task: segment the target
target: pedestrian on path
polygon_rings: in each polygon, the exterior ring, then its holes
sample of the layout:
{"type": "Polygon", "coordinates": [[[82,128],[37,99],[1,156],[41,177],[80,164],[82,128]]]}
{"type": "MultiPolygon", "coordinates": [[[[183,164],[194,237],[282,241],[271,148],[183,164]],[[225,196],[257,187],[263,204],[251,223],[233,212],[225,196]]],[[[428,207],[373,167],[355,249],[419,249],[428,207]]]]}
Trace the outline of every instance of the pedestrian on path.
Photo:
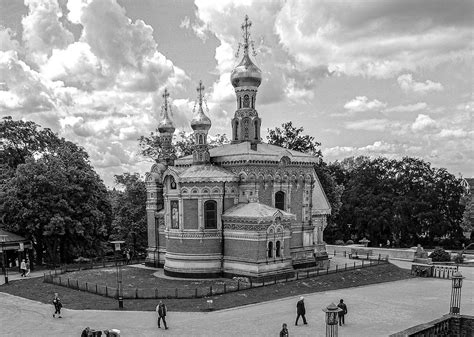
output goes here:
{"type": "Polygon", "coordinates": [[[287,328],[287,324],[283,322],[282,329],[280,332],[280,337],[289,337],[289,333],[287,328]]]}
{"type": "Polygon", "coordinates": [[[27,271],[25,259],[22,259],[21,263],[20,264],[21,273],[21,277],[25,277],[26,275],[26,271],[27,271]]]}
{"type": "Polygon", "coordinates": [[[29,276],[30,272],[30,263],[28,259],[26,262],[26,275],[24,276],[29,276]]]}
{"type": "Polygon", "coordinates": [[[57,292],[56,294],[55,292],[54,297],[54,298],[52,302],[54,306],[55,310],[53,317],[56,317],[56,313],[58,316],[58,318],[62,318],[61,313],[62,304],[60,299],[57,292]]]}
{"type": "Polygon", "coordinates": [[[340,303],[337,306],[342,310],[338,312],[339,324],[339,326],[341,326],[346,323],[345,322],[344,316],[346,315],[348,311],[347,312],[347,307],[345,303],[344,304],[343,299],[340,299],[340,303]]]}
{"type": "Polygon", "coordinates": [[[297,316],[295,324],[296,326],[298,325],[298,321],[301,315],[304,324],[308,324],[307,323],[305,316],[306,311],[305,309],[304,298],[302,295],[297,303],[297,316]]]}
{"type": "Polygon", "coordinates": [[[161,320],[163,320],[163,323],[166,331],[168,329],[165,317],[166,317],[167,309],[165,304],[160,300],[159,303],[156,308],[156,311],[158,315],[158,328],[161,328],[160,323],[161,320]]]}

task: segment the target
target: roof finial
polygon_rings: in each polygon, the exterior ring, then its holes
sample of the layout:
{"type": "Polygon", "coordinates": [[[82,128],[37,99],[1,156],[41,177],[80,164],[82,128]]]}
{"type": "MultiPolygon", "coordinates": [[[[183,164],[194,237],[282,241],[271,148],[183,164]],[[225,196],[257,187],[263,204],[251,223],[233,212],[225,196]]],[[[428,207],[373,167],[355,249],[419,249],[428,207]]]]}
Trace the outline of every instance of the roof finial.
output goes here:
{"type": "Polygon", "coordinates": [[[199,85],[196,89],[198,93],[198,98],[199,106],[202,110],[203,96],[203,92],[205,88],[202,84],[202,80],[200,80],[199,85]]]}
{"type": "Polygon", "coordinates": [[[235,56],[237,57],[239,56],[240,48],[243,47],[244,49],[244,55],[247,55],[249,50],[249,46],[252,46],[253,53],[253,56],[256,56],[256,54],[254,46],[254,42],[255,41],[251,40],[250,27],[252,26],[252,22],[249,19],[248,15],[246,15],[244,21],[241,26],[242,31],[243,43],[239,42],[238,47],[238,49],[235,56]]]}

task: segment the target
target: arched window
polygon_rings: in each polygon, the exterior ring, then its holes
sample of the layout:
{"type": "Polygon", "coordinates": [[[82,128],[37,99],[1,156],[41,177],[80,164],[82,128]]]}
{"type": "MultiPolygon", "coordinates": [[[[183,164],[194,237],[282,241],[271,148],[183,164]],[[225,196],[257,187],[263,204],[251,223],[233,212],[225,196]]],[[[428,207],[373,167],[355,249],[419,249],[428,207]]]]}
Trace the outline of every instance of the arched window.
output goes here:
{"type": "Polygon", "coordinates": [[[280,241],[276,241],[275,251],[276,249],[275,255],[276,257],[280,257],[281,255],[281,245],[280,241]]]}
{"type": "Polygon", "coordinates": [[[234,136],[234,140],[238,140],[238,132],[239,122],[237,121],[235,121],[234,136]]]}
{"type": "Polygon", "coordinates": [[[243,106],[245,108],[249,108],[250,104],[250,100],[249,95],[244,95],[243,106]]]}
{"type": "Polygon", "coordinates": [[[256,119],[254,122],[254,126],[255,140],[258,140],[258,122],[256,119]]]}
{"type": "Polygon", "coordinates": [[[255,108],[255,98],[256,97],[252,96],[252,108],[255,108]]]}
{"type": "Polygon", "coordinates": [[[269,242],[268,243],[268,258],[272,258],[273,256],[273,242],[271,241],[269,242]]]}
{"type": "Polygon", "coordinates": [[[176,189],[177,187],[174,177],[171,177],[170,182],[170,188],[172,189],[176,189]]]}
{"type": "Polygon", "coordinates": [[[285,193],[281,191],[277,191],[279,192],[275,193],[275,208],[282,210],[284,210],[285,206],[285,193]]]}
{"type": "Polygon", "coordinates": [[[199,142],[197,143],[202,144],[204,144],[203,137],[203,135],[201,134],[199,134],[199,142]]]}
{"type": "Polygon", "coordinates": [[[209,200],[204,203],[204,216],[205,228],[208,229],[216,229],[217,227],[217,205],[216,201],[212,200],[209,200]]]}

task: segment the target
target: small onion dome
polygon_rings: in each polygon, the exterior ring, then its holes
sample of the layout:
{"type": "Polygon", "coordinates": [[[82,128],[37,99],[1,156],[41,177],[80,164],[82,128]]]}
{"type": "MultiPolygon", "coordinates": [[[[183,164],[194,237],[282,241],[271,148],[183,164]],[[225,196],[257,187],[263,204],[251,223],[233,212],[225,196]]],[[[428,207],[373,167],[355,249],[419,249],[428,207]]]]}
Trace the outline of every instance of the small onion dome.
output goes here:
{"type": "Polygon", "coordinates": [[[233,70],[231,74],[231,83],[234,88],[237,87],[250,86],[257,87],[261,84],[262,78],[261,71],[251,60],[248,53],[244,53],[242,60],[233,70]]]}
{"type": "Polygon", "coordinates": [[[158,131],[161,133],[174,133],[175,129],[174,123],[173,122],[169,117],[167,111],[165,111],[162,120],[159,122],[158,127],[158,131]]]}
{"type": "Polygon", "coordinates": [[[211,125],[211,121],[209,117],[205,115],[201,105],[197,112],[194,116],[191,122],[191,127],[194,131],[198,130],[202,130],[206,131],[210,129],[211,125]]]}

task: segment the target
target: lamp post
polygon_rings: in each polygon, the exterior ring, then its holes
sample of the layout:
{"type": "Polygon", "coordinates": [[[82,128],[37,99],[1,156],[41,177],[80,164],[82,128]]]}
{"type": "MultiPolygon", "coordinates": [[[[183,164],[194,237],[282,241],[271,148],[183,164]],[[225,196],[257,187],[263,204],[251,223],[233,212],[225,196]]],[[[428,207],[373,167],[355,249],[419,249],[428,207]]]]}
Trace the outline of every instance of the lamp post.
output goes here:
{"type": "Polygon", "coordinates": [[[450,314],[454,314],[457,315],[460,313],[461,291],[462,285],[462,281],[464,278],[460,272],[456,271],[452,276],[452,288],[451,297],[450,310],[450,314]]]}
{"type": "Polygon", "coordinates": [[[7,284],[9,283],[8,279],[8,275],[7,264],[8,262],[6,258],[5,242],[6,242],[7,235],[0,235],[1,249],[3,259],[2,263],[3,267],[3,269],[5,284],[7,284]]]}
{"type": "Polygon", "coordinates": [[[110,243],[114,245],[114,253],[116,269],[117,275],[116,274],[117,284],[117,296],[119,307],[119,309],[123,309],[123,295],[122,280],[121,265],[118,263],[117,258],[117,252],[121,252],[121,247],[119,246],[125,242],[126,241],[122,241],[118,240],[120,241],[110,241],[110,243]]]}
{"type": "Polygon", "coordinates": [[[338,313],[342,310],[333,303],[327,306],[328,307],[321,309],[325,312],[326,316],[326,337],[337,337],[338,335],[338,313]]]}

